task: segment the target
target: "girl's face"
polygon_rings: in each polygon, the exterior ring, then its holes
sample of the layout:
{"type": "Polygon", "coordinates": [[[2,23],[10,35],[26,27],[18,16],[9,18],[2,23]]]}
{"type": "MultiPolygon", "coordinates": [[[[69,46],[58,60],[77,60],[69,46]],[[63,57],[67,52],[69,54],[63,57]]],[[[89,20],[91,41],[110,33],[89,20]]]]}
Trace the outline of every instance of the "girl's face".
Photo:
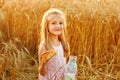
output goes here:
{"type": "Polygon", "coordinates": [[[60,15],[52,15],[48,25],[48,30],[51,35],[57,36],[61,34],[63,30],[64,26],[64,20],[62,16],[60,15]]]}

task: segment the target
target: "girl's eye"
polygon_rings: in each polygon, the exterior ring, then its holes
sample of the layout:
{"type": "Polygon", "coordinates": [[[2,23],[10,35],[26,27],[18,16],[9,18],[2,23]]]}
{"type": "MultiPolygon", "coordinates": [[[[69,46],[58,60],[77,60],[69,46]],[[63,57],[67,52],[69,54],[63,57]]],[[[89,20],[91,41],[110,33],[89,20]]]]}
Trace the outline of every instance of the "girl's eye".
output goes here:
{"type": "Polygon", "coordinates": [[[63,24],[61,21],[59,24],[63,24]]]}
{"type": "Polygon", "coordinates": [[[57,24],[54,22],[52,22],[52,24],[57,24]]]}

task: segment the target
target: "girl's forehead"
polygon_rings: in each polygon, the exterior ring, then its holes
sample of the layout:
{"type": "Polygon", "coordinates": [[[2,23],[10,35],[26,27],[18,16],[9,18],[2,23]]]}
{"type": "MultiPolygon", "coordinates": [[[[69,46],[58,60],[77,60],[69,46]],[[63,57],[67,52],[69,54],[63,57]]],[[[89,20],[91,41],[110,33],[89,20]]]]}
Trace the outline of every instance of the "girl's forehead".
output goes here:
{"type": "Polygon", "coordinates": [[[49,15],[48,18],[49,21],[59,20],[63,21],[64,19],[65,18],[61,15],[59,14],[55,14],[53,15],[49,15]]]}

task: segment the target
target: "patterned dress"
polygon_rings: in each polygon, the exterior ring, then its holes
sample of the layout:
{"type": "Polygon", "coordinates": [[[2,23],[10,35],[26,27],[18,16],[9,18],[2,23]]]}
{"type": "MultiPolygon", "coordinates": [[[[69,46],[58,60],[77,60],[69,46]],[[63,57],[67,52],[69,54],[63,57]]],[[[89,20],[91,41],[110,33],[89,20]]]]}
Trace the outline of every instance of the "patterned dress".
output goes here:
{"type": "Polygon", "coordinates": [[[60,42],[60,45],[56,47],[57,46],[53,46],[54,49],[56,50],[57,54],[50,59],[46,64],[46,66],[47,72],[45,76],[43,76],[39,74],[39,80],[64,80],[64,76],[65,70],[64,65],[66,64],[66,60],[64,56],[64,52],[62,44],[60,42]]]}

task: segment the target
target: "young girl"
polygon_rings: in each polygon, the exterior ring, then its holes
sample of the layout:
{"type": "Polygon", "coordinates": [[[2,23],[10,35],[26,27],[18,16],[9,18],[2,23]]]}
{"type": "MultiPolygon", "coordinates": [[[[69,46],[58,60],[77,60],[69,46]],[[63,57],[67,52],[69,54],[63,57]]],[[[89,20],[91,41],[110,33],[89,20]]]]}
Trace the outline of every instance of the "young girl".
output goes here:
{"type": "Polygon", "coordinates": [[[50,10],[46,11],[44,15],[42,20],[41,33],[41,43],[40,43],[38,52],[39,54],[39,80],[64,80],[64,75],[65,71],[64,66],[65,65],[69,55],[69,46],[65,36],[66,34],[66,20],[64,15],[63,12],[57,9],[48,9],[50,10]],[[56,53],[51,55],[51,50],[55,50],[52,52],[56,51],[54,52],[56,53]],[[51,58],[48,58],[48,56],[50,53],[51,57],[49,56],[51,58]],[[45,58],[47,59],[44,59],[45,58]]]}

